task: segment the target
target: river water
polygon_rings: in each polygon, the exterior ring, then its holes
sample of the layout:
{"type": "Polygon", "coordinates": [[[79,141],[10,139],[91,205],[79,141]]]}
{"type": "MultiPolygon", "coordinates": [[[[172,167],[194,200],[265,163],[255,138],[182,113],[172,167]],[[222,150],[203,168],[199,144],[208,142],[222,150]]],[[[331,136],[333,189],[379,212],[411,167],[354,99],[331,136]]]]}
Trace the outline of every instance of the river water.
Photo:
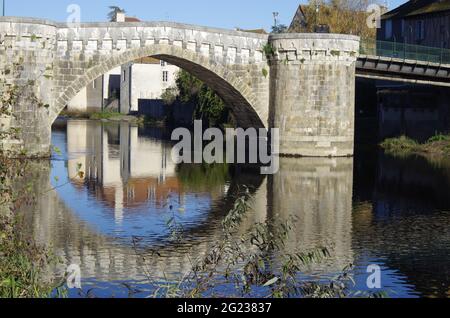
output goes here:
{"type": "MultiPolygon", "coordinates": [[[[381,287],[391,297],[450,297],[450,161],[432,161],[413,157],[402,159],[386,156],[371,146],[369,151],[357,147],[355,158],[301,158],[281,158],[279,174],[266,177],[259,175],[258,170],[222,165],[176,165],[171,160],[168,132],[158,128],[142,128],[125,123],[103,123],[96,121],[70,120],[53,126],[52,144],[58,149],[49,166],[38,167],[34,183],[42,182],[41,189],[55,187],[40,198],[36,209],[24,211],[24,222],[36,241],[49,247],[61,261],[51,272],[61,276],[67,266],[74,263],[81,267],[82,289],[86,292],[92,289],[97,297],[129,297],[130,286],[140,286],[134,297],[147,297],[152,287],[149,281],[176,280],[191,269],[192,260],[201,257],[220,238],[222,221],[233,203],[237,190],[245,186],[253,191],[252,208],[241,226],[243,233],[255,223],[295,219],[292,232],[284,248],[287,252],[325,246],[330,248],[331,258],[310,267],[305,275],[316,280],[333,277],[351,263],[356,267],[350,272],[356,283],[354,290],[367,291],[368,266],[375,264],[381,267],[381,287]],[[183,241],[174,243],[168,221],[175,218],[183,230],[183,241]],[[142,250],[150,251],[143,260],[137,246],[142,250]],[[80,169],[84,172],[83,177],[77,174],[80,169]]],[[[80,297],[79,291],[73,289],[69,291],[69,297],[80,297]]]]}

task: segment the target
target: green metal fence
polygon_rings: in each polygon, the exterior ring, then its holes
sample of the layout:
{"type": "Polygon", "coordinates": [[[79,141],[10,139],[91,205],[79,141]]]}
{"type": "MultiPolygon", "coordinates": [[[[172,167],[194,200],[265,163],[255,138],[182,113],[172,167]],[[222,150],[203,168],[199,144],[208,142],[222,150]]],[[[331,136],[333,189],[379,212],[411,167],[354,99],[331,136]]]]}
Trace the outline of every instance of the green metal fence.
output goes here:
{"type": "Polygon", "coordinates": [[[444,64],[450,64],[450,50],[446,49],[401,43],[385,41],[365,40],[361,40],[360,54],[365,55],[381,56],[392,57],[401,59],[405,59],[425,61],[444,64]]]}

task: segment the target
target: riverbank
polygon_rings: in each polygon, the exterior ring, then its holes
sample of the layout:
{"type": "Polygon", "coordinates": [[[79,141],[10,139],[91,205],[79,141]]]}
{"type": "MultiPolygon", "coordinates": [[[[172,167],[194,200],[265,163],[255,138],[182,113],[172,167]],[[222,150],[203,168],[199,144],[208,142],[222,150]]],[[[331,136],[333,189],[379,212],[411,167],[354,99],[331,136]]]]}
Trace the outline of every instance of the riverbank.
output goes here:
{"type": "Polygon", "coordinates": [[[125,122],[138,125],[145,125],[159,127],[164,127],[166,124],[164,120],[158,120],[145,116],[141,116],[127,115],[117,112],[112,111],[92,112],[75,112],[63,111],[59,116],[59,118],[68,119],[78,119],[97,120],[105,122],[125,122]]]}
{"type": "Polygon", "coordinates": [[[437,135],[432,137],[425,142],[424,143],[420,143],[412,139],[405,136],[387,139],[379,145],[388,153],[399,156],[404,156],[416,154],[416,155],[431,156],[450,156],[450,135],[437,135]]]}
{"type": "Polygon", "coordinates": [[[34,209],[37,199],[38,191],[31,181],[34,169],[39,168],[40,165],[33,166],[35,162],[27,160],[12,160],[0,154],[0,298],[48,298],[60,284],[51,279],[44,278],[47,268],[57,262],[56,258],[45,248],[35,243],[32,237],[26,234],[27,232],[17,214],[19,210],[34,209]]]}

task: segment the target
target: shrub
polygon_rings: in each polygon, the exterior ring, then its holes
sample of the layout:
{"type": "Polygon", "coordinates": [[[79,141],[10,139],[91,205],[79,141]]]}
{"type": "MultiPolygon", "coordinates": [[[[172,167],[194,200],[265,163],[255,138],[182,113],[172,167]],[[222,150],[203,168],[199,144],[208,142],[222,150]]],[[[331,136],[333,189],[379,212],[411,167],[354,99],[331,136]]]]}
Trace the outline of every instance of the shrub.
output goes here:
{"type": "Polygon", "coordinates": [[[402,136],[398,138],[394,138],[386,139],[381,145],[381,147],[385,149],[386,151],[391,152],[397,153],[408,152],[416,151],[418,148],[419,144],[414,140],[405,136],[402,136]]]}

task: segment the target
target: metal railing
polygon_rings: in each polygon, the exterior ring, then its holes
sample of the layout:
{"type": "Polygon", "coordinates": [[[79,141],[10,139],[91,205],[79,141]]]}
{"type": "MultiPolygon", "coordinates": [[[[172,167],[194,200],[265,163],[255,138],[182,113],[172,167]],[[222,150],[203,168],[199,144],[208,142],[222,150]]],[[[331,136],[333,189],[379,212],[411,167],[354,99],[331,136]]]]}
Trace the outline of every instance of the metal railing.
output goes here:
{"type": "Polygon", "coordinates": [[[403,59],[416,60],[444,64],[450,64],[450,50],[446,49],[401,43],[397,42],[381,41],[362,39],[361,41],[360,54],[364,55],[381,56],[403,59]]]}

